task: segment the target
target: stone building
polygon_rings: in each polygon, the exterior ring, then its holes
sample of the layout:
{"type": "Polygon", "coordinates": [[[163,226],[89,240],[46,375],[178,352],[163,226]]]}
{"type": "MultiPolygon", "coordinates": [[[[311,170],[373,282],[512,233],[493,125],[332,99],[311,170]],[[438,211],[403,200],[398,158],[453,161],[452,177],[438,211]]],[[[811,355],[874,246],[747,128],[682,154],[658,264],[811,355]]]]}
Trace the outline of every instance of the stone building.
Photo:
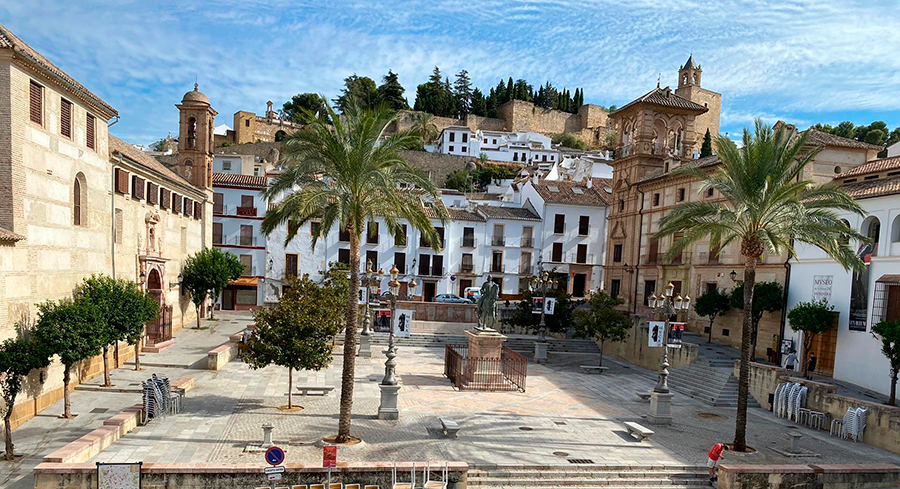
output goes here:
{"type": "Polygon", "coordinates": [[[689,152],[694,151],[699,152],[707,129],[713,139],[719,134],[719,125],[722,95],[701,87],[702,68],[695,63],[691,54],[685,64],[679,70],[678,87],[675,91],[675,94],[706,108],[706,112],[696,116],[694,121],[696,137],[694,145],[689,152]]]}
{"type": "MultiPolygon", "coordinates": [[[[211,244],[211,233],[207,231],[211,195],[208,188],[195,186],[125,142],[108,134],[108,121],[118,118],[116,110],[5,28],[0,26],[0,181],[0,340],[16,335],[18,326],[31,326],[36,319],[36,303],[69,297],[84,277],[98,273],[140,282],[163,305],[161,319],[148,326],[146,342],[155,344],[194,319],[194,310],[180,290],[178,277],[184,256],[211,244]]],[[[12,413],[14,427],[62,397],[62,367],[57,363],[29,377],[12,413]]],[[[73,377],[77,383],[103,371],[98,357],[82,363],[73,377]]],[[[114,350],[111,363],[121,364],[134,353],[122,344],[114,350]]]]}
{"type": "Polygon", "coordinates": [[[250,111],[237,111],[233,117],[233,129],[228,129],[224,135],[215,135],[214,142],[218,146],[228,143],[237,145],[251,143],[281,141],[285,136],[289,135],[303,127],[304,125],[281,119],[273,109],[273,102],[268,101],[265,116],[260,116],[250,111]]]}

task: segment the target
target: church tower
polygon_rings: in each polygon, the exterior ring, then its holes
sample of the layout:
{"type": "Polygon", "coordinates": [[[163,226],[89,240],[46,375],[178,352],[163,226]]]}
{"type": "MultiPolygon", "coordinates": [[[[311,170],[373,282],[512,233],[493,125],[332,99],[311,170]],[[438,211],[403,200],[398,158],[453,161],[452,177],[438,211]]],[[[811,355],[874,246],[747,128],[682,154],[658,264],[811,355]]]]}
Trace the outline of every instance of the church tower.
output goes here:
{"type": "Polygon", "coordinates": [[[675,91],[675,94],[706,108],[707,112],[698,116],[695,121],[695,132],[696,136],[692,151],[700,152],[703,140],[707,129],[714,140],[719,134],[720,115],[722,94],[701,87],[702,70],[700,65],[696,64],[691,54],[686,62],[680,68],[678,74],[678,87],[675,91]]]}
{"type": "Polygon", "coordinates": [[[193,91],[186,92],[180,104],[176,105],[180,114],[178,153],[179,157],[178,170],[180,175],[195,186],[201,188],[208,189],[212,188],[212,170],[214,143],[214,119],[217,113],[211,106],[207,96],[198,91],[198,86],[195,82],[193,91]]]}
{"type": "Polygon", "coordinates": [[[701,84],[701,78],[702,70],[700,66],[695,64],[691,53],[685,64],[680,68],[678,86],[679,89],[690,86],[695,86],[699,87],[701,84]]]}

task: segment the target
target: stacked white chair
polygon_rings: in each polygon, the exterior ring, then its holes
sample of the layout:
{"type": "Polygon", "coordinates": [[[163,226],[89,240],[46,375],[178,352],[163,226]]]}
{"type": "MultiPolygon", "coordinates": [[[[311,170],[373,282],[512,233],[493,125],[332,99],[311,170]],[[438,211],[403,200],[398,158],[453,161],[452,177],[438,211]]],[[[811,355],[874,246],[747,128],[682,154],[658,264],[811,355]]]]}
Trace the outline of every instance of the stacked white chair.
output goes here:
{"type": "Polygon", "coordinates": [[[848,409],[844,416],[843,427],[842,431],[841,438],[845,439],[849,439],[854,438],[857,430],[858,424],[856,409],[852,409],[848,409]]]}
{"type": "Polygon", "coordinates": [[[398,482],[397,477],[397,468],[395,462],[392,467],[392,489],[415,489],[415,482],[416,478],[415,471],[415,464],[412,465],[411,472],[411,480],[409,483],[403,482],[398,482]]]}
{"type": "Polygon", "coordinates": [[[447,485],[448,475],[448,465],[446,462],[442,471],[440,480],[431,480],[430,463],[426,465],[424,472],[425,473],[423,489],[446,489],[447,485]]]}
{"type": "Polygon", "coordinates": [[[867,421],[867,410],[862,408],[856,408],[856,414],[857,424],[853,436],[854,441],[858,442],[862,440],[864,431],[866,427],[867,421]]]}

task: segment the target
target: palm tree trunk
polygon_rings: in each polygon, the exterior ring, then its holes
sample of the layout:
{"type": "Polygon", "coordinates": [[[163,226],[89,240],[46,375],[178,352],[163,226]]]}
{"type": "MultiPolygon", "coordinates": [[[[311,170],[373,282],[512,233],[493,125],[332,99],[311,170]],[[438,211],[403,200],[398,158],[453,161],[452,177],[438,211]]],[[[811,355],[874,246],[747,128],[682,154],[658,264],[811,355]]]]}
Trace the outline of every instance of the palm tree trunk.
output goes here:
{"type": "Polygon", "coordinates": [[[750,359],[753,320],[752,315],[753,294],[755,286],[756,256],[745,257],[743,325],[742,329],[738,400],[734,445],[734,450],[739,452],[746,451],[747,406],[749,393],[750,359]]]}
{"type": "Polygon", "coordinates": [[[340,443],[346,442],[350,436],[351,417],[353,398],[356,340],[357,332],[358,306],[355,291],[359,286],[360,243],[358,231],[350,225],[350,286],[351,292],[348,296],[347,322],[345,332],[339,422],[338,434],[335,442],[340,443]]]}
{"type": "Polygon", "coordinates": [[[102,351],[102,357],[104,373],[104,382],[103,387],[112,387],[110,376],[108,361],[108,353],[109,345],[104,345],[102,351]]]}
{"type": "Polygon", "coordinates": [[[292,368],[289,367],[289,380],[288,401],[288,409],[291,410],[293,406],[292,401],[292,368]]]}
{"type": "Polygon", "coordinates": [[[63,418],[72,418],[71,412],[70,395],[69,391],[70,373],[70,365],[64,365],[64,409],[63,418]]]}

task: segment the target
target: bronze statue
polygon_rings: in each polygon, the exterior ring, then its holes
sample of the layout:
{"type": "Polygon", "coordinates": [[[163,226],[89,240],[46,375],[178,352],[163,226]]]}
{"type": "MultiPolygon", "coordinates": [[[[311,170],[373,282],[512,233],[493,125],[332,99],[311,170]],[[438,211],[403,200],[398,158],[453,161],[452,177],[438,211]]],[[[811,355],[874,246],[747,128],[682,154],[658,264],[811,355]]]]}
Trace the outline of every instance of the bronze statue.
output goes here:
{"type": "Polygon", "coordinates": [[[497,302],[499,298],[499,286],[489,279],[482,285],[480,292],[480,296],[477,303],[478,317],[478,325],[475,329],[482,330],[494,330],[497,322],[497,302]]]}

